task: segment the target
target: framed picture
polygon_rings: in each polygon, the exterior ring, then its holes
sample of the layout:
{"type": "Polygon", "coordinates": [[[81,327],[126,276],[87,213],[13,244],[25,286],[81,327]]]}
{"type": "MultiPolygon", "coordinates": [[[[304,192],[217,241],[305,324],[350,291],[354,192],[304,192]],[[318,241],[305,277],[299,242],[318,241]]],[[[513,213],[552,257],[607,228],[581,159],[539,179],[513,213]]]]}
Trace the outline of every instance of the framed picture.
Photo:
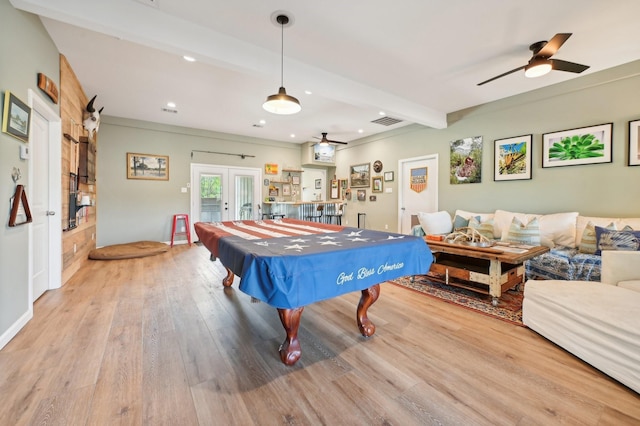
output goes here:
{"type": "Polygon", "coordinates": [[[452,141],[450,143],[450,184],[457,184],[481,183],[482,179],[482,166],[483,136],[474,136],[452,141]]]}
{"type": "Polygon", "coordinates": [[[383,192],[383,176],[374,176],[372,179],[372,192],[375,193],[379,193],[383,192]]]}
{"type": "Polygon", "coordinates": [[[608,163],[612,162],[612,123],[608,123],[598,125],[543,134],[543,146],[542,150],[543,154],[542,163],[542,168],[578,165],[604,163],[608,163]]]}
{"type": "Polygon", "coordinates": [[[350,187],[370,187],[370,163],[364,163],[362,164],[354,165],[350,166],[350,187]]]}
{"type": "Polygon", "coordinates": [[[532,154],[531,150],[532,142],[532,134],[531,134],[495,140],[494,165],[494,181],[521,180],[532,179],[532,154]]]}
{"type": "Polygon", "coordinates": [[[291,185],[289,184],[283,184],[282,187],[282,195],[285,196],[290,196],[291,194],[291,185]]]}
{"type": "Polygon", "coordinates": [[[357,200],[360,201],[366,201],[366,190],[357,190],[357,200]]]}
{"type": "Polygon", "coordinates": [[[338,180],[332,179],[330,185],[330,197],[331,199],[335,199],[339,198],[339,184],[338,180]]]}
{"type": "Polygon", "coordinates": [[[295,185],[299,185],[300,183],[300,176],[298,175],[293,175],[292,178],[292,184],[295,185]]]}
{"type": "Polygon", "coordinates": [[[31,112],[31,108],[29,107],[9,91],[5,91],[3,120],[2,125],[2,131],[24,142],[28,142],[29,138],[29,133],[31,112]]]}
{"type": "Polygon", "coordinates": [[[393,171],[389,171],[384,173],[384,181],[386,182],[393,181],[394,179],[394,173],[393,171]]]}
{"type": "Polygon", "coordinates": [[[160,155],[133,153],[127,153],[127,178],[130,179],[157,180],[169,180],[169,156],[160,155]]]}
{"type": "Polygon", "coordinates": [[[640,165],[640,120],[629,121],[629,160],[628,162],[629,166],[640,165]]]}
{"type": "Polygon", "coordinates": [[[321,189],[322,187],[322,180],[320,179],[315,179],[315,189],[321,189]]]}
{"type": "Polygon", "coordinates": [[[265,174],[278,174],[278,164],[274,163],[266,163],[265,166],[265,174]]]}
{"type": "Polygon", "coordinates": [[[373,195],[370,195],[369,197],[369,201],[373,202],[377,201],[377,196],[373,195]]]}

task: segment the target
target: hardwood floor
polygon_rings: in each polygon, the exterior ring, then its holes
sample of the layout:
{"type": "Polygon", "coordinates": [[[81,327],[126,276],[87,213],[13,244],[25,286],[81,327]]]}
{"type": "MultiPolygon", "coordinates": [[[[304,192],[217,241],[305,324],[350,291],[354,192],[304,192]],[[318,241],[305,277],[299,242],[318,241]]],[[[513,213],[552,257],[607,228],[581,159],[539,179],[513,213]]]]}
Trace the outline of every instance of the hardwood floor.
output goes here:
{"type": "Polygon", "coordinates": [[[421,424],[528,425],[540,424],[615,425],[640,424],[640,396],[525,328],[495,320],[390,284],[383,284],[380,299],[368,311],[378,330],[372,338],[361,338],[354,319],[359,293],[306,306],[299,331],[303,357],[293,368],[281,364],[277,350],[285,335],[276,310],[263,303],[254,303],[235,287],[225,290],[220,283],[225,271],[219,263],[211,263],[206,248],[182,245],[156,257],[118,261],[94,261],[79,270],[64,288],[47,292],[35,303],[34,318],[0,353],[0,425],[47,424],[80,425],[126,424],[131,425],[262,425],[296,424],[405,425],[421,424]]]}

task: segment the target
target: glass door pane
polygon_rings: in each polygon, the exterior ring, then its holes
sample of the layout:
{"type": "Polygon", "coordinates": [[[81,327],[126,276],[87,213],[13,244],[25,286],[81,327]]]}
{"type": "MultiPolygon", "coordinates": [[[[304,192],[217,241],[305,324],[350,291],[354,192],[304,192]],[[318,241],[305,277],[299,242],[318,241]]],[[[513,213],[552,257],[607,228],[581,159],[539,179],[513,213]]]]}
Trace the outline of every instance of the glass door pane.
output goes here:
{"type": "Polygon", "coordinates": [[[235,220],[249,220],[254,218],[253,212],[256,201],[254,198],[254,176],[235,175],[235,220]]]}
{"type": "Polygon", "coordinates": [[[223,220],[221,208],[222,198],[222,188],[223,180],[222,175],[216,174],[208,174],[202,173],[200,176],[200,186],[199,184],[200,194],[199,198],[200,202],[200,215],[199,220],[205,222],[218,222],[223,220]]]}

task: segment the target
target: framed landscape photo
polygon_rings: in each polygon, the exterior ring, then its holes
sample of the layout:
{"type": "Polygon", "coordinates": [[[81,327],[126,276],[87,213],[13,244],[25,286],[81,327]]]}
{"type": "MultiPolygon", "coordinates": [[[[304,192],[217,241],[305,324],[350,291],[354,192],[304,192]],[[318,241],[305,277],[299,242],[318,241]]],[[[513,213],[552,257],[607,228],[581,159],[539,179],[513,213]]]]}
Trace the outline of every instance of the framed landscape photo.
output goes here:
{"type": "Polygon", "coordinates": [[[24,142],[29,142],[29,133],[31,113],[31,108],[14,95],[9,91],[5,91],[3,116],[2,127],[2,131],[24,142]]]}
{"type": "Polygon", "coordinates": [[[370,187],[370,163],[362,163],[364,164],[350,165],[350,187],[356,188],[361,187],[370,187]]]}
{"type": "Polygon", "coordinates": [[[578,165],[605,163],[612,163],[612,122],[598,125],[543,134],[543,145],[542,150],[543,154],[542,163],[542,168],[578,165]]]}
{"type": "Polygon", "coordinates": [[[145,154],[135,153],[127,153],[127,178],[130,179],[155,180],[169,180],[169,157],[164,155],[145,154]]]}
{"type": "Polygon", "coordinates": [[[640,120],[630,121],[629,124],[629,159],[628,163],[630,167],[631,166],[640,165],[640,120]]]}
{"type": "Polygon", "coordinates": [[[494,158],[494,181],[523,180],[531,179],[532,159],[531,151],[532,139],[532,134],[501,139],[494,140],[495,147],[494,158]]]}

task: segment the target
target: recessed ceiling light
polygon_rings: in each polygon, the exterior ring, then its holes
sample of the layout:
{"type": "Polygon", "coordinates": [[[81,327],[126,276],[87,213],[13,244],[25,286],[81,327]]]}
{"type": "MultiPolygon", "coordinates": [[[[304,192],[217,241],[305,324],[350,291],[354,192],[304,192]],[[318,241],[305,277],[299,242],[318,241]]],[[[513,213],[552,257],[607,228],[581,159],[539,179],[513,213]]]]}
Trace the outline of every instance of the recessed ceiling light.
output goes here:
{"type": "Polygon", "coordinates": [[[387,114],[383,111],[381,111],[380,110],[379,115],[383,116],[387,114]]]}
{"type": "Polygon", "coordinates": [[[258,122],[263,125],[266,124],[266,120],[263,119],[258,122]]]}
{"type": "Polygon", "coordinates": [[[197,60],[194,57],[186,55],[184,55],[183,58],[186,61],[190,62],[194,62],[197,60]]]}
{"type": "Polygon", "coordinates": [[[362,134],[363,133],[363,129],[359,129],[358,132],[358,133],[362,134]]]}
{"type": "Polygon", "coordinates": [[[176,106],[177,105],[173,102],[167,102],[166,106],[170,108],[175,108],[176,106]]]}
{"type": "Polygon", "coordinates": [[[313,93],[309,90],[305,90],[305,92],[304,93],[308,95],[310,95],[313,93]]]}
{"type": "Polygon", "coordinates": [[[291,138],[295,138],[297,136],[295,134],[291,134],[290,136],[291,138]]]}

